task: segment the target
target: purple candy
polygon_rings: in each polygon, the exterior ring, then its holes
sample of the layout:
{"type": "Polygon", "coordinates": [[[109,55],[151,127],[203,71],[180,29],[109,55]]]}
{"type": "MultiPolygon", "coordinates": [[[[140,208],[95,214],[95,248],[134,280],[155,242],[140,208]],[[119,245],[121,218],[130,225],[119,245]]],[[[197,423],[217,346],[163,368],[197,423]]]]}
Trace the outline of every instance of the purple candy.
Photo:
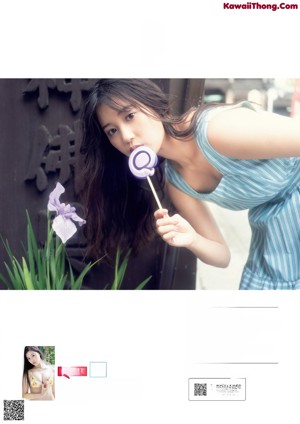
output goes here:
{"type": "Polygon", "coordinates": [[[158,161],[156,153],[148,147],[144,146],[139,146],[130,154],[129,161],[129,167],[134,176],[138,178],[146,178],[150,176],[154,175],[154,168],[158,161]]]}

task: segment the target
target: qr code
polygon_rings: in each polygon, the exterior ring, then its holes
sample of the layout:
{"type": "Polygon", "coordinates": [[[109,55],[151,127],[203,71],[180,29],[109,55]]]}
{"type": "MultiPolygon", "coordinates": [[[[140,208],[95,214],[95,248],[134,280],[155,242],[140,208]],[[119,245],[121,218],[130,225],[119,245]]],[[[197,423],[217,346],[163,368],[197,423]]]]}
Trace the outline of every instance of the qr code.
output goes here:
{"type": "Polygon", "coordinates": [[[207,383],[199,384],[201,383],[195,383],[194,386],[194,396],[207,396],[207,383]]]}
{"type": "Polygon", "coordinates": [[[24,400],[4,400],[4,421],[9,420],[13,421],[20,420],[24,420],[24,400]]]}

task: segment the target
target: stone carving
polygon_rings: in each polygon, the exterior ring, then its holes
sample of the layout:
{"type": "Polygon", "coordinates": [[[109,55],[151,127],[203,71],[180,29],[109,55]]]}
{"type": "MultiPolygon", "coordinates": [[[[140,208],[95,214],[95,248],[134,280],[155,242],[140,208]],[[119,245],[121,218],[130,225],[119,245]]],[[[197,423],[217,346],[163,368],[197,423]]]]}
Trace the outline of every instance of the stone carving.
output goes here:
{"type": "Polygon", "coordinates": [[[31,149],[30,158],[25,181],[35,179],[37,189],[42,192],[48,187],[48,173],[58,173],[58,178],[61,184],[65,184],[71,178],[73,170],[75,181],[78,168],[76,161],[79,155],[80,143],[80,120],[74,121],[74,130],[67,125],[59,125],[57,134],[53,135],[49,132],[48,128],[44,125],[39,126],[31,145],[31,149]]]}
{"type": "Polygon", "coordinates": [[[94,79],[31,79],[23,91],[24,94],[31,93],[37,91],[39,95],[37,100],[38,104],[41,109],[45,109],[49,106],[50,102],[50,96],[49,91],[56,89],[58,92],[70,94],[70,104],[73,112],[76,113],[80,110],[80,107],[82,99],[82,93],[88,91],[94,84],[96,80],[94,79]]]}

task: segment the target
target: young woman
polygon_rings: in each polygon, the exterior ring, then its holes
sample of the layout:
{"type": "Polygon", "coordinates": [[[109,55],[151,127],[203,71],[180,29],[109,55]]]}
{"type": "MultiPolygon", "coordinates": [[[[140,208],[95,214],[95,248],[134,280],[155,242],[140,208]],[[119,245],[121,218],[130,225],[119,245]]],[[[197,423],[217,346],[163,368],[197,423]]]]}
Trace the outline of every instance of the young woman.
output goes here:
{"type": "Polygon", "coordinates": [[[170,111],[168,99],[152,81],[141,79],[101,79],[90,92],[84,107],[82,153],[84,157],[85,185],[85,201],[87,209],[87,236],[95,253],[115,252],[116,246],[131,247],[135,250],[151,236],[155,225],[159,235],[171,246],[186,247],[205,263],[219,267],[229,266],[230,252],[205,202],[210,201],[233,210],[249,209],[249,220],[252,231],[252,237],[249,256],[242,275],[240,289],[300,289],[300,149],[300,120],[260,111],[247,101],[234,105],[219,105],[194,108],[181,116],[174,116],[170,111]],[[169,196],[178,213],[170,217],[167,210],[157,210],[153,197],[146,184],[133,176],[128,167],[128,157],[133,150],[140,145],[150,147],[164,162],[155,170],[160,182],[160,168],[163,168],[169,196]]]}
{"type": "Polygon", "coordinates": [[[54,400],[55,396],[55,378],[54,369],[49,365],[45,363],[43,354],[37,346],[26,346],[24,350],[24,365],[22,387],[22,396],[24,399],[35,400],[54,400]]]}

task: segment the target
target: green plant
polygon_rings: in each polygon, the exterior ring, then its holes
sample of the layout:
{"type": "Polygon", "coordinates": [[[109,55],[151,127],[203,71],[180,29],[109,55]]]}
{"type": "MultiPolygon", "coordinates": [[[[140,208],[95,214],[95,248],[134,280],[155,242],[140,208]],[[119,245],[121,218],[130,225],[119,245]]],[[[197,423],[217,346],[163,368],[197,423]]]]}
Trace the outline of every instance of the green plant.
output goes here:
{"type": "MultiPolygon", "coordinates": [[[[50,194],[47,209],[52,212],[56,212],[56,216],[52,222],[48,211],[47,219],[47,239],[44,245],[40,248],[36,239],[28,211],[26,211],[27,223],[27,248],[24,249],[25,254],[20,261],[14,256],[8,241],[1,238],[9,259],[9,265],[6,261],[4,264],[9,278],[0,273],[0,280],[4,282],[9,289],[24,290],[61,290],[67,288],[73,290],[77,290],[81,289],[84,279],[87,274],[101,259],[88,263],[77,277],[75,276],[69,259],[66,252],[65,243],[76,233],[77,229],[75,223],[81,226],[87,222],[76,214],[76,209],[69,204],[61,203],[60,197],[65,191],[64,187],[58,182],[55,188],[50,194]]],[[[117,248],[115,267],[115,277],[110,289],[120,289],[122,284],[129,260],[130,250],[125,256],[120,265],[120,252],[117,248]]],[[[152,277],[149,277],[137,286],[137,289],[142,289],[152,277]]]]}
{"type": "MultiPolygon", "coordinates": [[[[27,248],[25,249],[25,254],[20,261],[14,256],[7,240],[2,240],[10,263],[4,262],[5,267],[9,278],[0,273],[0,280],[4,282],[9,289],[14,290],[62,290],[66,288],[73,290],[77,290],[81,289],[85,277],[95,264],[99,262],[101,258],[97,261],[88,263],[77,277],[75,276],[69,259],[66,253],[65,246],[55,234],[51,224],[51,220],[48,213],[47,226],[47,239],[44,245],[40,248],[36,239],[28,211],[26,211],[27,221],[27,248]]],[[[114,280],[111,285],[111,289],[117,290],[120,289],[125,275],[130,255],[130,250],[121,262],[119,249],[117,249],[115,265],[114,280]]],[[[151,278],[149,277],[135,287],[142,290],[151,278]]]]}
{"type": "Polygon", "coordinates": [[[42,352],[44,356],[45,361],[51,365],[55,365],[55,346],[38,346],[38,347],[42,352]]]}
{"type": "Polygon", "coordinates": [[[58,237],[54,235],[54,231],[51,227],[51,221],[48,213],[47,228],[47,239],[43,247],[39,247],[36,239],[28,212],[26,210],[27,222],[27,251],[25,248],[25,254],[20,261],[13,255],[8,241],[2,240],[9,259],[10,264],[4,262],[9,278],[8,280],[3,274],[0,274],[0,279],[6,284],[9,289],[24,290],[61,290],[65,288],[69,285],[69,288],[73,290],[80,289],[82,285],[84,277],[97,262],[87,264],[80,274],[75,279],[70,261],[66,259],[66,254],[65,247],[58,237]],[[68,268],[65,266],[68,261],[68,268]]]}
{"type": "MultiPolygon", "coordinates": [[[[131,251],[129,250],[120,265],[120,252],[118,248],[117,250],[115,263],[115,267],[114,280],[112,284],[111,289],[116,290],[120,289],[125,275],[130,255],[131,251]]],[[[140,290],[144,288],[145,286],[151,278],[151,276],[149,276],[136,287],[136,290],[140,290]]]]}

